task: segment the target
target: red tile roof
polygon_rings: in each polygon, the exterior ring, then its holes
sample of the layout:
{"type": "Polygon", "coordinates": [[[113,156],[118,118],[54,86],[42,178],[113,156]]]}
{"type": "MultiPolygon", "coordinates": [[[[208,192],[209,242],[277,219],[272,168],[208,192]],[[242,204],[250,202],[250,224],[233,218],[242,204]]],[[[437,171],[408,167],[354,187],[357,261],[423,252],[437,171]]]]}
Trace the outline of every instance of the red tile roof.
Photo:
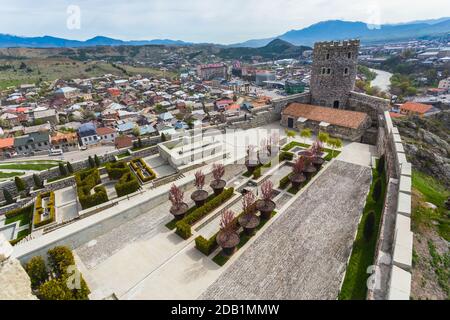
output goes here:
{"type": "Polygon", "coordinates": [[[306,104],[294,103],[290,103],[283,111],[283,115],[286,115],[298,118],[300,117],[315,121],[321,122],[325,122],[338,126],[356,129],[363,123],[367,120],[368,116],[366,113],[337,109],[306,104]]]}
{"type": "Polygon", "coordinates": [[[402,111],[407,111],[423,114],[429,111],[432,107],[431,105],[424,104],[412,102],[407,102],[400,106],[402,111]]]}
{"type": "Polygon", "coordinates": [[[12,148],[14,144],[14,138],[2,138],[4,139],[0,139],[0,149],[8,148],[12,148]]]}
{"type": "Polygon", "coordinates": [[[132,140],[132,138],[128,136],[120,136],[115,138],[115,146],[118,150],[119,149],[127,147],[131,147],[133,145],[132,140]]]}
{"type": "Polygon", "coordinates": [[[115,133],[116,131],[115,129],[108,127],[99,127],[96,129],[97,135],[103,135],[115,133]]]}
{"type": "Polygon", "coordinates": [[[396,112],[390,112],[391,119],[392,118],[399,118],[404,117],[404,115],[396,112]]]}

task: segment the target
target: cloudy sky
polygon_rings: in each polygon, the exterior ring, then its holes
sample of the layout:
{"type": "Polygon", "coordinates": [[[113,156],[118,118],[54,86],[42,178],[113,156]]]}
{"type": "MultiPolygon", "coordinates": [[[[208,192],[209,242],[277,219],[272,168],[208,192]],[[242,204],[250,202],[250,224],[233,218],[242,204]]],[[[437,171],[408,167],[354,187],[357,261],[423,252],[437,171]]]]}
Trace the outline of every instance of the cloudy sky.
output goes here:
{"type": "Polygon", "coordinates": [[[28,36],[36,36],[49,35],[67,38],[84,40],[99,35],[128,40],[135,40],[165,38],[196,42],[233,43],[251,39],[275,36],[293,29],[299,29],[320,21],[334,19],[369,22],[373,24],[402,22],[450,16],[450,7],[448,0],[429,0],[425,1],[409,0],[261,0],[13,0],[0,0],[0,33],[28,36]],[[78,21],[78,7],[81,14],[78,21]]]}

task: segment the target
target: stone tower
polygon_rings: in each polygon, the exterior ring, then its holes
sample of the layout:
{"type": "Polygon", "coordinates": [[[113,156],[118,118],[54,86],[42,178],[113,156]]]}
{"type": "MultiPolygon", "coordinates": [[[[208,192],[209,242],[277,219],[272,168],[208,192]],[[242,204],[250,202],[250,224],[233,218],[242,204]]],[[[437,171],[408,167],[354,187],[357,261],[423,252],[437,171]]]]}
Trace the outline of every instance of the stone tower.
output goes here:
{"type": "Polygon", "coordinates": [[[314,44],[312,71],[310,84],[311,100],[311,104],[337,108],[345,108],[349,94],[354,88],[357,72],[357,61],[360,42],[358,40],[319,42],[314,44]]]}

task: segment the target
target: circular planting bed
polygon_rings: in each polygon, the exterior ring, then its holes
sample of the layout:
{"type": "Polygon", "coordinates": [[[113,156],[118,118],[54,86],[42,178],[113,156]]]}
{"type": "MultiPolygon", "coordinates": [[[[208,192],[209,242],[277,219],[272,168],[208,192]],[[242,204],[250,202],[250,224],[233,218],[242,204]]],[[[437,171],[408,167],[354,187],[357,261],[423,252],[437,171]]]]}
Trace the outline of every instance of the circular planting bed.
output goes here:
{"type": "Polygon", "coordinates": [[[197,190],[192,193],[191,198],[195,203],[195,204],[197,207],[201,207],[205,202],[208,197],[208,195],[207,191],[203,190],[199,189],[201,190],[197,190]]]}
{"type": "Polygon", "coordinates": [[[243,227],[245,234],[250,235],[250,236],[254,234],[255,228],[259,225],[260,221],[259,217],[253,214],[249,214],[245,215],[246,214],[242,215],[238,218],[239,224],[243,227]]]}
{"type": "Polygon", "coordinates": [[[210,186],[213,190],[215,195],[218,195],[222,193],[226,185],[226,181],[221,179],[222,180],[213,180],[210,184],[210,186]]]}
{"type": "Polygon", "coordinates": [[[300,188],[301,184],[306,181],[306,176],[301,173],[297,174],[294,174],[289,177],[289,179],[292,185],[292,187],[296,188],[296,189],[300,188]]]}
{"type": "Polygon", "coordinates": [[[173,206],[170,208],[170,212],[174,217],[177,220],[181,220],[185,215],[188,210],[188,206],[186,203],[182,203],[179,208],[177,208],[173,206]]]}
{"type": "Polygon", "coordinates": [[[240,241],[239,235],[235,232],[230,233],[220,232],[217,236],[216,240],[218,244],[222,249],[222,251],[223,255],[227,256],[231,256],[234,252],[236,248],[240,241]]]}
{"type": "Polygon", "coordinates": [[[274,210],[276,206],[275,202],[272,201],[262,200],[261,199],[256,202],[256,207],[259,212],[260,210],[261,215],[261,219],[262,218],[266,220],[270,218],[271,216],[271,214],[274,210]]]}

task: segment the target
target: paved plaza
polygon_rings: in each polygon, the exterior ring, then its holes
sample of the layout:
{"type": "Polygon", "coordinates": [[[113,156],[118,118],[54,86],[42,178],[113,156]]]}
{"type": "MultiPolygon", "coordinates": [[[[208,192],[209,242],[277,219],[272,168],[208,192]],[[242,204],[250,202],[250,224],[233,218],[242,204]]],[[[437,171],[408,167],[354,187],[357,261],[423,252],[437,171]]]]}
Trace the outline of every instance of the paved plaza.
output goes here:
{"type": "Polygon", "coordinates": [[[350,254],[355,232],[365,203],[371,180],[371,168],[338,161],[334,161],[289,207],[278,219],[274,221],[210,287],[206,291],[200,298],[208,299],[336,299],[345,270],[345,265],[350,254]]]}

